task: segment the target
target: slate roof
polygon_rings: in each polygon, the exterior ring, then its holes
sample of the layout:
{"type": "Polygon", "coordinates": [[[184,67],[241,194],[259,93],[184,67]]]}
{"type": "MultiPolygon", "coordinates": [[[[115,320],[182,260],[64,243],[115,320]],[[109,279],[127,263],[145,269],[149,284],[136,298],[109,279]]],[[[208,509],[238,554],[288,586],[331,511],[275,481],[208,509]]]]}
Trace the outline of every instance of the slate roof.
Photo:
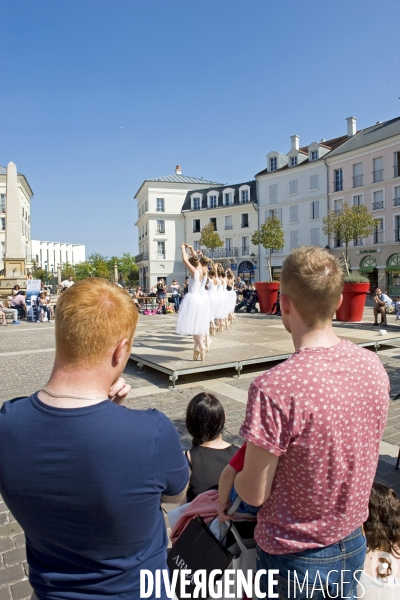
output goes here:
{"type": "Polygon", "coordinates": [[[334,156],[362,148],[371,144],[385,140],[389,138],[400,134],[400,117],[395,118],[361,130],[351,137],[343,144],[330,153],[329,157],[334,156]]]}
{"type": "MultiPolygon", "coordinates": [[[[316,163],[321,160],[327,157],[332,155],[332,151],[343,145],[350,138],[346,135],[328,140],[318,143],[322,146],[331,150],[330,152],[326,154],[322,157],[316,160],[312,161],[308,158],[297,165],[291,167],[287,164],[281,168],[274,171],[270,171],[266,168],[260,172],[255,175],[255,177],[266,174],[280,172],[286,169],[294,170],[295,169],[303,166],[311,162],[316,163]]],[[[309,146],[305,146],[300,148],[299,147],[299,152],[309,155],[309,146]]]]}
{"type": "Polygon", "coordinates": [[[177,183],[190,184],[200,184],[220,186],[223,184],[209,180],[204,180],[206,179],[181,175],[173,174],[161,177],[149,179],[145,179],[136,193],[134,197],[138,195],[143,185],[147,182],[177,183]]]}
{"type": "Polygon", "coordinates": [[[192,211],[191,202],[191,196],[194,194],[202,196],[201,209],[207,209],[207,193],[217,188],[222,193],[218,195],[217,207],[223,207],[223,194],[224,190],[229,188],[234,190],[234,200],[232,205],[243,205],[239,200],[239,188],[244,185],[250,185],[250,203],[257,203],[256,188],[256,180],[251,181],[230,185],[225,185],[217,184],[217,186],[204,188],[199,190],[193,190],[187,193],[185,200],[182,207],[182,211],[192,211]]]}

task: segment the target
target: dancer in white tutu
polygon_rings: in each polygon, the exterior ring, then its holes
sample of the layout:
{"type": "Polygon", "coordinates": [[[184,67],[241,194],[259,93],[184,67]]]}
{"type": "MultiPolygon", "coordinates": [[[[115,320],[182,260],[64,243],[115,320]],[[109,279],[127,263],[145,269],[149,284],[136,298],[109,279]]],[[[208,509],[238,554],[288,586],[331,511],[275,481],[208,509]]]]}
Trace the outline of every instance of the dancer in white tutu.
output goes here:
{"type": "Polygon", "coordinates": [[[204,278],[203,271],[198,257],[194,254],[188,258],[186,252],[188,245],[183,243],[181,246],[182,254],[182,260],[190,273],[189,282],[189,291],[184,297],[179,309],[176,330],[177,334],[184,336],[193,336],[194,342],[194,347],[193,360],[200,358],[203,362],[205,353],[204,338],[208,333],[209,325],[208,321],[209,317],[207,308],[208,304],[205,299],[205,294],[200,292],[201,286],[201,282],[204,278]]]}
{"type": "Polygon", "coordinates": [[[234,291],[235,280],[233,272],[229,269],[226,273],[227,283],[227,289],[229,296],[229,303],[228,320],[232,323],[235,318],[235,314],[236,298],[237,300],[235,289],[234,291]]]}
{"type": "Polygon", "coordinates": [[[219,296],[217,290],[219,282],[214,264],[212,264],[210,269],[208,272],[208,292],[210,304],[210,334],[215,336],[215,333],[217,329],[216,321],[216,316],[219,304],[219,296]]]}

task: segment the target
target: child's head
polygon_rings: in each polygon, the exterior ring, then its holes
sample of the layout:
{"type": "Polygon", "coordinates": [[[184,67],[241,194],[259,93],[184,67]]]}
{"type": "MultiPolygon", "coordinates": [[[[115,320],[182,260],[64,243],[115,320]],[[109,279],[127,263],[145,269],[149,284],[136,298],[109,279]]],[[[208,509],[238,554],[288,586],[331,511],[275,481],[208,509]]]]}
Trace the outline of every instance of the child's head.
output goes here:
{"type": "Polygon", "coordinates": [[[218,438],[222,431],[225,423],[225,415],[224,410],[220,402],[214,395],[202,392],[192,398],[187,408],[186,415],[186,426],[188,431],[192,437],[192,446],[199,446],[206,442],[212,441],[218,438]]]}
{"type": "MultiPolygon", "coordinates": [[[[374,482],[370,495],[369,506],[369,516],[364,526],[368,549],[372,551],[380,551],[389,553],[398,556],[398,550],[400,546],[400,502],[392,489],[382,483],[374,482]]],[[[377,577],[385,577],[391,574],[391,566],[385,558],[379,561],[388,563],[388,568],[377,573],[377,577]]]]}

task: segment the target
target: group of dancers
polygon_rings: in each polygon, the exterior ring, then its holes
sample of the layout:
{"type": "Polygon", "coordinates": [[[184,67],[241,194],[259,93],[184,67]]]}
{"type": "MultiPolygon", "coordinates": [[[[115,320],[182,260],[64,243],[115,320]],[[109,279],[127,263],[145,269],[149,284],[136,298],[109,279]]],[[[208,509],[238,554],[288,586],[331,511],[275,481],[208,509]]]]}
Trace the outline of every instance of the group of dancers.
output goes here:
{"type": "Polygon", "coordinates": [[[196,252],[190,244],[182,243],[181,248],[183,261],[190,273],[188,287],[188,291],[180,305],[176,327],[177,334],[184,336],[193,336],[194,342],[193,360],[199,360],[204,361],[205,355],[210,350],[211,336],[228,328],[233,322],[235,318],[236,294],[234,290],[235,278],[231,270],[225,271],[220,263],[215,264],[207,257],[196,252]],[[186,248],[190,251],[191,256],[187,256],[186,248]]]}

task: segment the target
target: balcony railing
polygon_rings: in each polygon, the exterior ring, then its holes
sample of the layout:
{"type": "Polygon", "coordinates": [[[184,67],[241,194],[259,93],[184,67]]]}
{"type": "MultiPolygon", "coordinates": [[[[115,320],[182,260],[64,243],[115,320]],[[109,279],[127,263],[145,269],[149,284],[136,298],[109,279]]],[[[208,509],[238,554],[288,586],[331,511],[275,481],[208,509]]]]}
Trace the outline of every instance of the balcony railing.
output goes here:
{"type": "Polygon", "coordinates": [[[158,228],[157,230],[157,234],[165,234],[165,229],[162,229],[158,228]]]}
{"type": "Polygon", "coordinates": [[[381,169],[379,170],[373,171],[373,183],[383,181],[383,169],[381,169]]]}
{"type": "Polygon", "coordinates": [[[400,175],[400,165],[394,165],[394,177],[399,177],[400,175]]]}
{"type": "Polygon", "coordinates": [[[359,187],[363,185],[363,176],[362,174],[353,177],[353,187],[359,187]]]}
{"type": "Polygon", "coordinates": [[[242,223],[241,224],[241,228],[244,228],[249,227],[249,223],[248,222],[244,222],[242,223]]]}
{"type": "Polygon", "coordinates": [[[332,184],[334,185],[334,190],[335,192],[344,190],[343,189],[343,181],[336,181],[332,184]]]}
{"type": "Polygon", "coordinates": [[[384,209],[384,201],[379,201],[377,202],[373,202],[372,205],[372,210],[379,210],[384,209]]]}
{"type": "Polygon", "coordinates": [[[141,262],[149,260],[148,259],[148,252],[143,252],[135,256],[135,261],[137,264],[141,262]]]}
{"type": "Polygon", "coordinates": [[[400,240],[400,228],[398,228],[394,230],[394,241],[399,242],[400,240]]]}
{"type": "Polygon", "coordinates": [[[157,260],[164,260],[166,256],[165,253],[157,253],[157,260]]]}
{"type": "Polygon", "coordinates": [[[238,248],[236,247],[233,247],[229,248],[219,248],[212,250],[206,250],[205,253],[208,257],[212,259],[225,258],[233,258],[238,257],[238,248]]]}
{"type": "Polygon", "coordinates": [[[200,233],[201,229],[200,231],[200,228],[193,228],[193,233],[200,233]]]}
{"type": "Polygon", "coordinates": [[[400,197],[395,197],[393,200],[393,206],[400,206],[400,197]]]}
{"type": "Polygon", "coordinates": [[[374,231],[374,236],[373,234],[374,240],[374,244],[379,244],[384,242],[384,231],[382,230],[378,230],[380,231],[374,231]]]}
{"type": "Polygon", "coordinates": [[[242,255],[249,255],[250,253],[250,247],[248,246],[242,246],[242,251],[242,255]]]}
{"type": "Polygon", "coordinates": [[[354,239],[353,242],[353,246],[362,246],[363,244],[363,239],[361,238],[357,239],[354,239]]]}
{"type": "Polygon", "coordinates": [[[233,225],[231,224],[226,224],[225,226],[225,230],[229,230],[233,229],[233,225]]]}

